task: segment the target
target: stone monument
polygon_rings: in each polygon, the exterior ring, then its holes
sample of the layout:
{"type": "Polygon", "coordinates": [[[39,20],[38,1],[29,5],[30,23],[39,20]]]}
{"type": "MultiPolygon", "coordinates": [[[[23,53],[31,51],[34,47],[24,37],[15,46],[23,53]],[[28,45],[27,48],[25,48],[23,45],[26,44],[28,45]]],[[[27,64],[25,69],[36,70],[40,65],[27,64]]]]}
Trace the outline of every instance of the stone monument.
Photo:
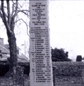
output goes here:
{"type": "Polygon", "coordinates": [[[30,58],[30,86],[53,86],[52,70],[52,65],[51,54],[50,49],[49,34],[48,16],[48,0],[30,0],[29,2],[30,18],[30,25],[29,23],[30,27],[30,50],[29,54],[30,58]]]}

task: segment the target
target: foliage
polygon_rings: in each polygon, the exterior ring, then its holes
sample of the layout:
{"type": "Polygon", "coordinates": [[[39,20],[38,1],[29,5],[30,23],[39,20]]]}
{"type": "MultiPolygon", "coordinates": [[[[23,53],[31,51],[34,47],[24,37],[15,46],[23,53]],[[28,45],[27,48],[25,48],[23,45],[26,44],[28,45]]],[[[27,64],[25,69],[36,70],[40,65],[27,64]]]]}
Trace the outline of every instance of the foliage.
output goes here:
{"type": "Polygon", "coordinates": [[[81,62],[82,60],[82,56],[81,55],[77,55],[76,60],[77,61],[81,62]]]}
{"type": "Polygon", "coordinates": [[[60,49],[54,48],[56,49],[51,49],[52,61],[70,61],[72,60],[68,58],[68,52],[65,52],[64,49],[60,48],[62,49],[60,49]]]}
{"type": "Polygon", "coordinates": [[[78,77],[82,77],[82,74],[84,73],[83,69],[84,71],[84,63],[80,62],[82,63],[78,62],[53,62],[53,68],[54,76],[67,76],[78,77]]]}

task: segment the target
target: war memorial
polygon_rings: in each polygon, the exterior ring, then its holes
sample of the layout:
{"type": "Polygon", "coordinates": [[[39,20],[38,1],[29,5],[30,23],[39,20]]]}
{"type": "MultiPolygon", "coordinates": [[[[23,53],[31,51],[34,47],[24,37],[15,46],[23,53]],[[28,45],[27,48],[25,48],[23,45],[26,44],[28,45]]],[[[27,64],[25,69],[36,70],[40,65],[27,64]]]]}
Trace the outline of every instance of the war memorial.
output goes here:
{"type": "Polygon", "coordinates": [[[29,6],[30,12],[30,55],[29,53],[30,57],[30,86],[53,86],[52,70],[52,65],[50,51],[49,35],[48,15],[48,0],[30,0],[29,6]]]}
{"type": "MultiPolygon", "coordinates": [[[[29,52],[30,62],[28,63],[19,63],[20,67],[19,68],[16,76],[18,77],[16,82],[18,81],[17,85],[14,85],[14,79],[6,77],[0,77],[0,86],[84,86],[84,62],[52,62],[51,56],[50,45],[49,25],[48,8],[48,0],[29,0],[29,4],[30,18],[29,16],[30,20],[29,25],[30,25],[30,29],[29,34],[30,32],[30,38],[29,43],[30,41],[30,47],[29,52]]],[[[3,72],[7,71],[7,67],[6,63],[2,64],[0,61],[0,74],[4,73],[3,72]]]]}

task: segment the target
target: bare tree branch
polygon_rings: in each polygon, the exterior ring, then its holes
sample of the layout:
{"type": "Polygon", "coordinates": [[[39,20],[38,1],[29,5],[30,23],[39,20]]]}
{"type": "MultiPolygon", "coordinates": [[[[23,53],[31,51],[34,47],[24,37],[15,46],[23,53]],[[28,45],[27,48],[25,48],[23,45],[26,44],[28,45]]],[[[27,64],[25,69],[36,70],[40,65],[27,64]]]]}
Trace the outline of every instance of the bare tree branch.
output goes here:
{"type": "MultiPolygon", "coordinates": [[[[0,7],[0,16],[2,19],[3,21],[3,17],[2,8],[1,10],[2,6],[1,4],[0,7]]],[[[3,8],[6,8],[4,5],[3,8]]],[[[7,17],[6,13],[5,16],[7,17]]],[[[2,3],[2,2],[1,1],[1,3],[2,3]]]]}
{"type": "Polygon", "coordinates": [[[29,11],[30,10],[18,10],[17,14],[18,13],[20,12],[26,15],[28,17],[29,17],[29,13],[28,15],[29,11]]]}
{"type": "Polygon", "coordinates": [[[24,22],[25,26],[26,24],[27,30],[27,34],[29,37],[28,30],[28,24],[21,18],[15,21],[16,24],[19,20],[20,21],[24,22]]]}
{"type": "Polygon", "coordinates": [[[3,18],[3,16],[0,10],[0,17],[3,18]]]}
{"type": "Polygon", "coordinates": [[[9,32],[12,33],[12,31],[11,31],[7,21],[6,18],[4,10],[4,1],[5,0],[1,1],[1,7],[3,18],[2,19],[4,23],[4,24],[9,32]]]}
{"type": "Polygon", "coordinates": [[[11,15],[12,17],[14,10],[14,6],[15,2],[14,4],[13,0],[12,1],[12,11],[11,15]]]}
{"type": "Polygon", "coordinates": [[[18,6],[18,0],[16,0],[15,12],[13,16],[15,19],[16,14],[17,16],[18,6]]]}
{"type": "Polygon", "coordinates": [[[13,15],[15,16],[20,13],[22,13],[26,15],[28,18],[29,16],[29,10],[17,10],[17,12],[13,15]]]}
{"type": "Polygon", "coordinates": [[[1,2],[0,5],[0,17],[2,17],[1,8],[1,2]]]}
{"type": "Polygon", "coordinates": [[[7,2],[7,8],[8,18],[8,22],[10,26],[10,5],[9,0],[5,1],[7,2]]]}

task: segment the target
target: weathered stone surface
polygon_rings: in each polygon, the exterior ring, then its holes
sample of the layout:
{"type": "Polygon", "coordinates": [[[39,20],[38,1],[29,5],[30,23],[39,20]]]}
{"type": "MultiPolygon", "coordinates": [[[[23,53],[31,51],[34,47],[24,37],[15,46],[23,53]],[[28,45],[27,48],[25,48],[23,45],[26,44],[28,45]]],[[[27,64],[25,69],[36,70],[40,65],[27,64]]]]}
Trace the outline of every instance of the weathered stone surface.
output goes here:
{"type": "Polygon", "coordinates": [[[49,33],[48,17],[48,0],[29,0],[30,2],[29,1],[30,17],[30,50],[29,54],[30,60],[30,86],[51,86],[53,85],[52,68],[52,64],[50,48],[49,33]]]}

